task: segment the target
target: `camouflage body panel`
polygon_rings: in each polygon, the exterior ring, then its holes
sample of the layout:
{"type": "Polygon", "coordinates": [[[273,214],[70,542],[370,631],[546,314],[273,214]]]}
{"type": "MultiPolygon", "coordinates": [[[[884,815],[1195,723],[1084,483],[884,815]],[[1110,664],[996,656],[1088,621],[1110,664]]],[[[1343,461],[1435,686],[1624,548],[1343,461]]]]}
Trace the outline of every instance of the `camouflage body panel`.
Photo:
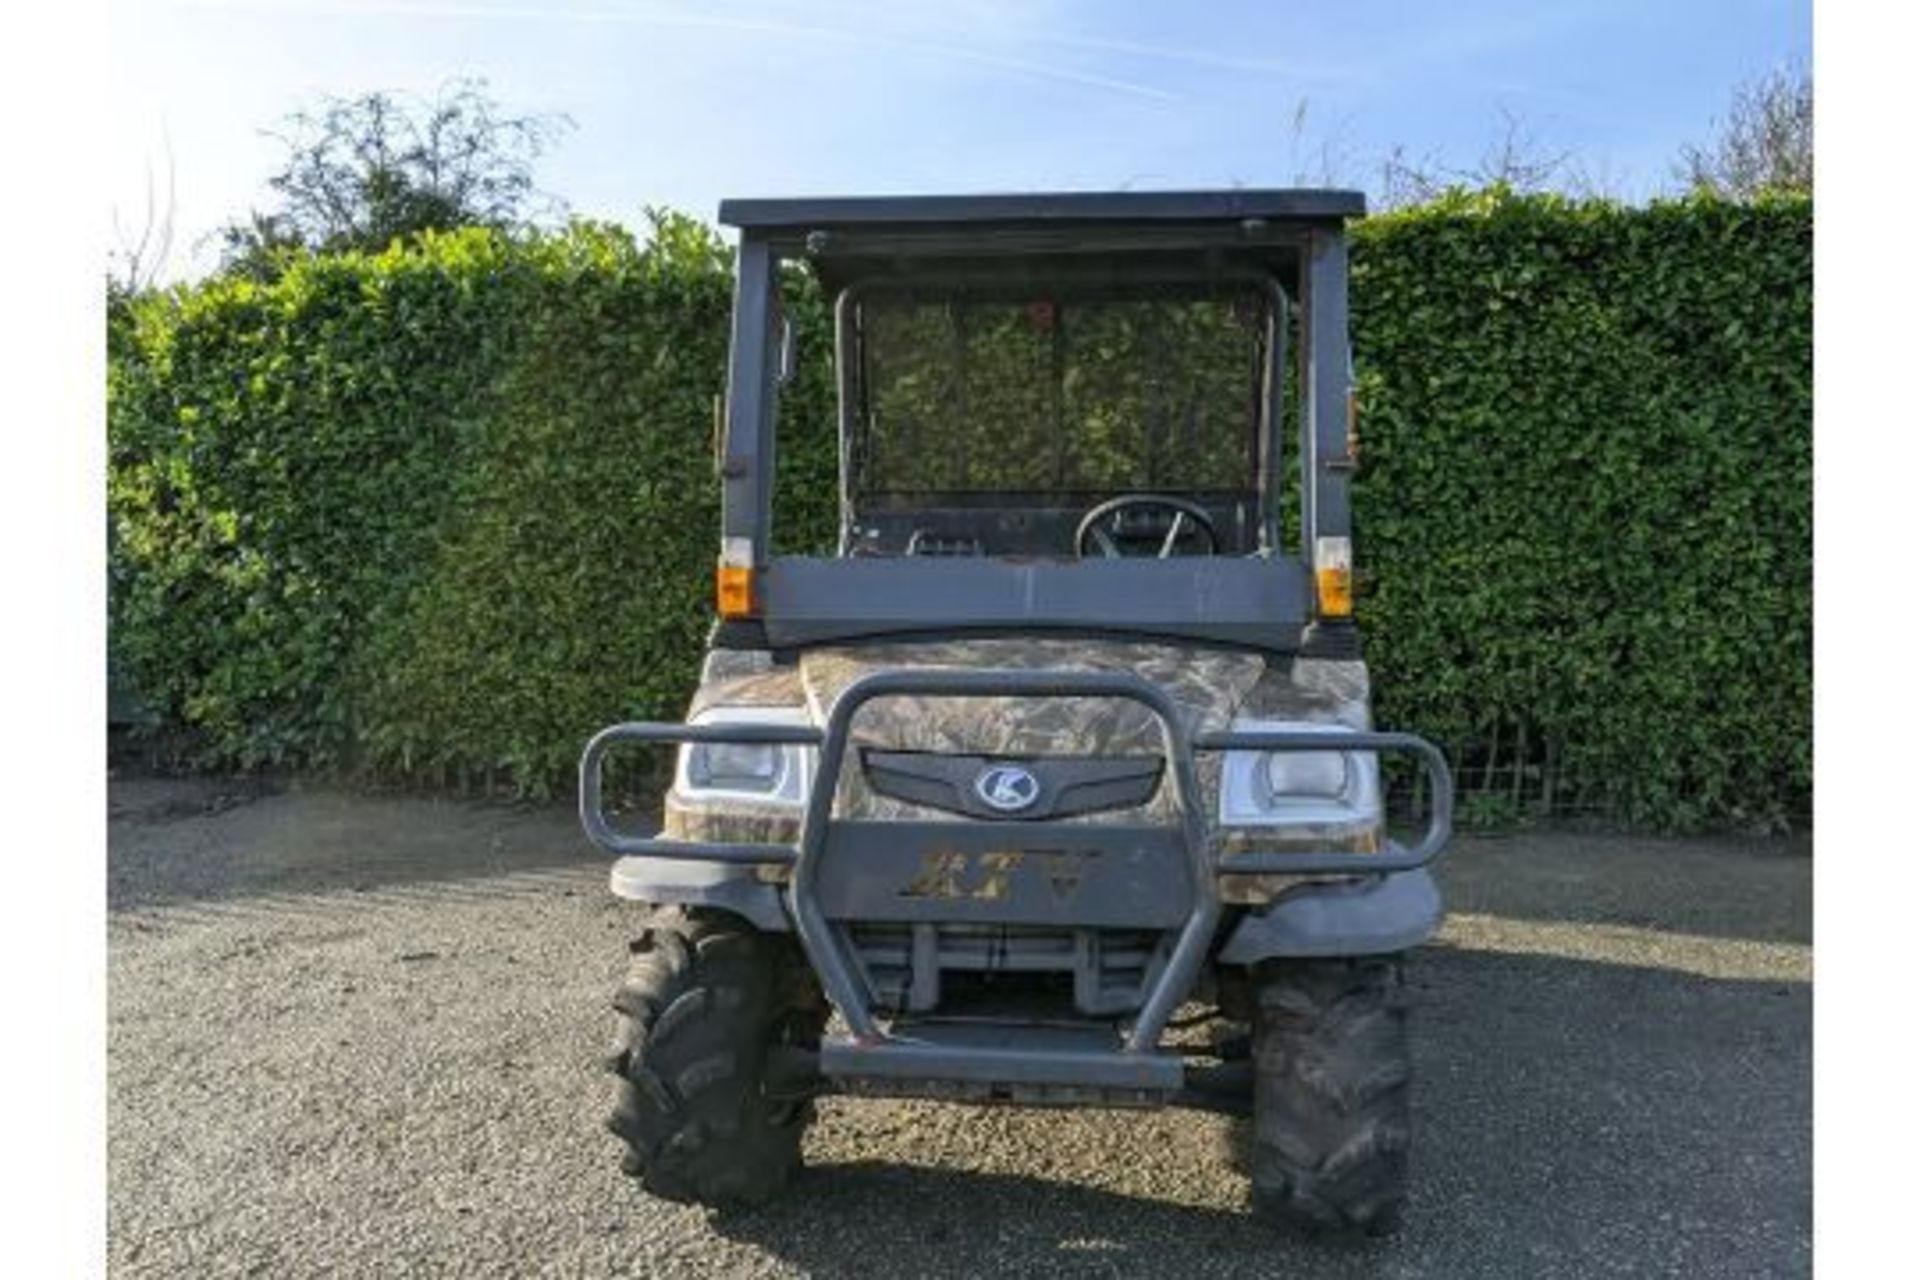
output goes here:
{"type": "MultiPolygon", "coordinates": [[[[1258,655],[1135,643],[1019,638],[823,650],[804,656],[801,665],[811,715],[820,720],[844,688],[866,674],[901,667],[1054,671],[1127,671],[1164,688],[1184,713],[1189,731],[1225,726],[1237,706],[1260,679],[1265,661],[1258,655]]],[[[1066,755],[1164,755],[1166,745],[1156,716],[1140,704],[1116,698],[999,698],[965,699],[908,696],[878,699],[864,706],[853,723],[857,743],[884,749],[1011,756],[1066,755]]],[[[849,817],[967,821],[964,817],[872,793],[858,769],[844,770],[835,814],[849,817]]],[[[1169,790],[1163,787],[1145,807],[1061,819],[1074,824],[1168,819],[1174,814],[1169,790]]]]}
{"type": "Polygon", "coordinates": [[[763,650],[710,649],[704,656],[700,684],[704,686],[743,676],[761,674],[774,668],[773,654],[763,650]]]}
{"type": "MultiPolygon", "coordinates": [[[[765,653],[710,653],[688,717],[718,706],[805,706],[813,723],[822,724],[843,689],[868,673],[905,668],[1132,672],[1165,689],[1182,711],[1189,732],[1226,728],[1237,718],[1337,724],[1356,729],[1370,728],[1367,669],[1360,661],[1299,658],[1270,661],[1259,654],[1148,643],[1022,637],[820,648],[782,666],[765,653]]],[[[1136,703],[1110,698],[946,698],[903,696],[875,700],[862,708],[853,725],[855,745],[887,749],[998,755],[1161,755],[1165,746],[1155,715],[1136,703]]],[[[666,798],[664,836],[682,839],[794,843],[799,837],[800,815],[790,806],[739,801],[699,802],[672,792],[666,798]]],[[[1376,823],[1358,827],[1288,827],[1283,837],[1270,828],[1218,829],[1222,853],[1254,848],[1376,851],[1381,840],[1376,823]]],[[[858,767],[844,767],[833,811],[841,818],[966,822],[964,816],[873,793],[858,767]]],[[[1144,806],[1060,819],[1068,823],[1165,822],[1174,817],[1170,791],[1164,787],[1144,806]]],[[[1264,901],[1307,877],[1228,877],[1222,884],[1228,902],[1264,901]]],[[[1196,760],[1201,805],[1211,820],[1218,812],[1221,758],[1205,752],[1196,760]]]]}
{"type": "Polygon", "coordinates": [[[790,666],[734,675],[702,684],[694,695],[687,712],[688,720],[713,707],[797,707],[805,704],[805,698],[797,668],[790,666]]]}
{"type": "Polygon", "coordinates": [[[1269,673],[1258,682],[1236,712],[1241,718],[1337,724],[1356,730],[1371,729],[1369,676],[1365,663],[1357,660],[1298,658],[1269,673]]]}
{"type": "MultiPolygon", "coordinates": [[[[801,822],[799,811],[792,806],[754,803],[731,798],[722,802],[690,801],[671,789],[664,800],[661,837],[678,840],[756,843],[794,845],[799,841],[801,822]]],[[[754,869],[758,877],[771,882],[783,882],[789,877],[786,867],[763,866],[754,869]]]]}
{"type": "MultiPolygon", "coordinates": [[[[819,717],[847,685],[868,673],[901,668],[928,669],[1129,672],[1163,688],[1186,714],[1188,730],[1223,727],[1262,676],[1266,661],[1258,654],[1143,643],[1037,638],[1007,638],[820,649],[805,655],[800,664],[811,710],[819,717]]],[[[1124,754],[1136,750],[1159,750],[1161,737],[1150,713],[1136,704],[1109,699],[944,699],[908,697],[872,704],[859,718],[863,739],[903,750],[967,751],[1003,754],[1124,754]]]]}

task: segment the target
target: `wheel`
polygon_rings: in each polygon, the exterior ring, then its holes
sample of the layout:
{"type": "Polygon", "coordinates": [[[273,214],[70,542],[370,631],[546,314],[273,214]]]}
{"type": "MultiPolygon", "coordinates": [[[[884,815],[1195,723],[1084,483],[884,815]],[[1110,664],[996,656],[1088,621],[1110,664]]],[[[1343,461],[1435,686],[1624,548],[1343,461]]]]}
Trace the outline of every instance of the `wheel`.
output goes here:
{"type": "Polygon", "coordinates": [[[1399,957],[1327,961],[1270,961],[1256,969],[1254,1140],[1252,1176],[1255,1211],[1272,1222],[1306,1230],[1384,1234],[1396,1228],[1406,1195],[1409,1130],[1410,1063],[1399,957]]]}
{"type": "Polygon", "coordinates": [[[761,1204],[782,1190],[799,1166],[801,1138],[814,1113],[806,1079],[780,1073],[781,1048],[816,1049],[827,1011],[800,951],[790,939],[762,933],[731,913],[670,907],[655,913],[648,930],[633,944],[630,973],[616,996],[617,1033],[607,1064],[617,1078],[615,1107],[608,1128],[628,1146],[621,1165],[652,1194],[674,1201],[724,1207],[761,1204]]]}

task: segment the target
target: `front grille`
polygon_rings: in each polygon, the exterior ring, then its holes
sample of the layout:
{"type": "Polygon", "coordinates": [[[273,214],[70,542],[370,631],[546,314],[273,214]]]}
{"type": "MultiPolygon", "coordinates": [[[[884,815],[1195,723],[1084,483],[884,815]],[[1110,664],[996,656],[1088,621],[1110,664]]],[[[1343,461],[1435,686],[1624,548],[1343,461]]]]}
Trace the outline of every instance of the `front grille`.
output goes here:
{"type": "Polygon", "coordinates": [[[1149,803],[1160,787],[1165,763],[1160,755],[1013,757],[870,749],[859,752],[867,785],[879,795],[939,810],[994,820],[1050,820],[1139,807],[1149,803]],[[1014,805],[992,802],[993,791],[983,786],[986,780],[1011,773],[1032,780],[1031,801],[1014,805]]]}
{"type": "Polygon", "coordinates": [[[852,949],[879,1006],[894,1012],[927,1013],[944,1010],[962,995],[981,991],[974,978],[989,978],[1008,994],[1053,993],[1063,1007],[1056,1012],[1105,1017],[1137,1009],[1170,948],[1169,934],[1154,930],[1020,927],[921,923],[917,924],[855,924],[847,929],[852,949]]]}

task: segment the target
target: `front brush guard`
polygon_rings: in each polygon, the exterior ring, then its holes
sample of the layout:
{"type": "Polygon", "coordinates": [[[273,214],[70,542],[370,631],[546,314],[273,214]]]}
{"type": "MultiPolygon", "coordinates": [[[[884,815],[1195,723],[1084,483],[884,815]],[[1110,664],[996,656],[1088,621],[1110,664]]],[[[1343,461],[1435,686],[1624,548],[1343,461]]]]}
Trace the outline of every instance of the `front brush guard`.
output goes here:
{"type": "MultiPolygon", "coordinates": [[[[1452,779],[1443,754],[1425,739],[1403,733],[1252,730],[1188,731],[1180,708],[1161,687],[1125,672],[1045,672],[993,670],[895,670],[869,674],[846,687],[822,727],[747,722],[702,725],[644,722],[616,724],[595,735],[583,753],[580,768],[580,813],[588,838],[615,854],[788,868],[787,905],[800,941],[827,995],[852,1030],[850,1046],[875,1075],[1058,1082],[1070,1078],[1113,1088],[1131,1082],[1153,1090],[1179,1085],[1179,1061],[1155,1051],[1166,1024],[1192,989],[1221,916],[1219,878],[1226,875],[1385,875],[1422,868],[1440,853],[1451,835],[1452,779]],[[881,1030],[845,944],[820,908],[819,873],[829,844],[870,823],[848,822],[831,816],[855,714],[869,701],[894,696],[1124,699],[1145,707],[1158,720],[1165,743],[1179,839],[1191,873],[1193,896],[1168,957],[1119,1049],[1024,1055],[991,1048],[898,1039],[881,1030]],[[1384,853],[1258,850],[1219,854],[1203,811],[1193,762],[1197,751],[1393,751],[1416,757],[1428,777],[1431,806],[1426,831],[1411,850],[1389,842],[1384,853]],[[622,742],[816,746],[821,754],[797,842],[791,844],[678,840],[630,836],[613,830],[602,809],[601,764],[609,749],[622,742]]],[[[970,844],[995,835],[1014,847],[1032,843],[1047,823],[967,823],[970,844]]],[[[954,823],[887,823],[903,843],[952,835],[954,823]]],[[[1114,834],[1148,831],[1165,840],[1165,824],[1148,828],[1116,828],[1114,834]]]]}

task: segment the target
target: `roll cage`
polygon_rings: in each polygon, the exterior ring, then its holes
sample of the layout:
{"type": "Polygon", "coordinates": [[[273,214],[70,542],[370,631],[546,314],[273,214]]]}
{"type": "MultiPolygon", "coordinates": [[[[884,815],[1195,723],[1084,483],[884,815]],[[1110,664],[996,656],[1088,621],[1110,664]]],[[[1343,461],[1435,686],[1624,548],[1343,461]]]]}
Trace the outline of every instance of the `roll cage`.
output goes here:
{"type": "MultiPolygon", "coordinates": [[[[1143,635],[1289,652],[1350,652],[1351,623],[1315,616],[1315,550],[1350,537],[1346,219],[1365,211],[1358,193],[1310,190],[1260,191],[726,201],[720,219],[741,232],[721,458],[723,488],[721,571],[750,574],[750,604],[722,621],[714,640],[721,647],[782,648],[883,636],[1018,631],[1143,635]],[[855,314],[864,294],[964,276],[971,281],[996,278],[1127,284],[1252,282],[1271,300],[1252,499],[1220,507],[1245,527],[1235,555],[1168,559],[1093,559],[965,554],[978,514],[952,520],[951,555],[932,565],[926,555],[859,556],[851,476],[859,371],[855,314]],[[775,556],[771,549],[779,396],[786,350],[778,280],[788,262],[808,263],[835,304],[842,524],[839,557],[775,556]],[[1300,541],[1283,546],[1284,423],[1298,423],[1300,541]]],[[[937,525],[887,531],[891,548],[948,540],[937,525]]],[[[1061,524],[1079,514],[1065,507],[1035,517],[1061,524]]]]}

